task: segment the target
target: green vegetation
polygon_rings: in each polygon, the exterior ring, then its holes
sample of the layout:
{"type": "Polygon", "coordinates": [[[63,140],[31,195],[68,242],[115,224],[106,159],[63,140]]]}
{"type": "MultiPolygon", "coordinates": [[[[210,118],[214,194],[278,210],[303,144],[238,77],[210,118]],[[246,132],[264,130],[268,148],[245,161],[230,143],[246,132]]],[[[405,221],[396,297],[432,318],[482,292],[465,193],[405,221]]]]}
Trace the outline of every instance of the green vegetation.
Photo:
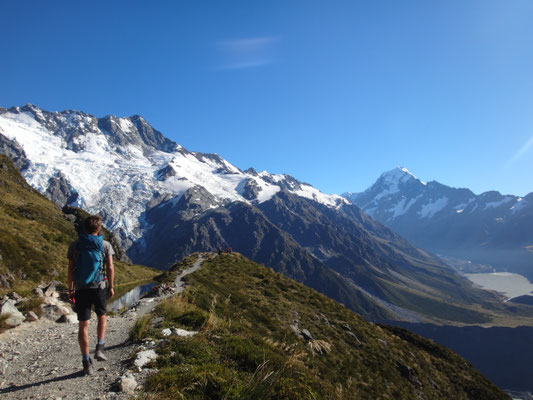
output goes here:
{"type": "MultiPolygon", "coordinates": [[[[46,283],[54,279],[66,284],[68,263],[66,257],[69,244],[77,238],[75,226],[55,205],[27,184],[8,157],[0,155],[0,282],[4,282],[4,286],[0,285],[0,296],[13,290],[24,296],[29,296],[34,287],[42,283],[46,283]]],[[[131,265],[115,261],[115,283],[118,287],[135,282],[145,282],[153,279],[160,272],[153,269],[141,266],[131,265]]]]}
{"type": "MultiPolygon", "coordinates": [[[[165,337],[158,349],[159,357],[154,365],[159,371],[147,379],[145,398],[164,399],[388,399],[507,399],[506,395],[484,378],[459,356],[441,346],[401,329],[370,324],[341,305],[318,293],[269,269],[254,263],[237,254],[223,255],[204,261],[202,269],[187,277],[188,285],[186,292],[163,301],[154,310],[153,320],[163,318],[156,328],[151,325],[152,317],[143,317],[132,330],[131,337],[137,340],[147,337],[163,339],[161,328],[174,327],[200,331],[193,338],[165,337]],[[295,333],[291,325],[297,330],[308,330],[313,339],[303,339],[295,333]]],[[[191,256],[182,263],[190,265],[197,256],[191,256]]]]}

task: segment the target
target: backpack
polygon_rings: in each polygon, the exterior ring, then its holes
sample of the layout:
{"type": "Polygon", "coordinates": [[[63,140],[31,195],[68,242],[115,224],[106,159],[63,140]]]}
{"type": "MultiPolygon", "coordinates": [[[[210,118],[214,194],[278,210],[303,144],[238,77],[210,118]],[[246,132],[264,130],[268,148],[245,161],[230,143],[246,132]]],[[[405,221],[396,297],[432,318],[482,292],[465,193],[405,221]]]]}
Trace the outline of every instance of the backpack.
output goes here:
{"type": "Polygon", "coordinates": [[[74,273],[74,280],[81,286],[88,286],[94,283],[98,283],[104,280],[103,268],[104,258],[103,236],[98,236],[83,234],[78,236],[79,237],[76,247],[78,256],[75,262],[74,273]]]}

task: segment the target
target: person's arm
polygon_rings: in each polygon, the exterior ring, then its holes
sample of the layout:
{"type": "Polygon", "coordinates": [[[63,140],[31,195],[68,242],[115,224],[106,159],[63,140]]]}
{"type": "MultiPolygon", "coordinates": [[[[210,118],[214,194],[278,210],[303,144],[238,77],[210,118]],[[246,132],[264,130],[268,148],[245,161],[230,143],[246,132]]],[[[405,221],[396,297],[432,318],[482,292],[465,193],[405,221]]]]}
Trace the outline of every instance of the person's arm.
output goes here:
{"type": "Polygon", "coordinates": [[[73,277],[74,261],[71,259],[69,259],[68,274],[68,294],[69,298],[72,298],[74,294],[74,286],[73,277]]]}
{"type": "Polygon", "coordinates": [[[114,281],[114,269],[113,260],[111,255],[107,255],[107,264],[106,262],[107,269],[107,276],[108,286],[109,298],[113,297],[114,293],[113,285],[114,281]]]}

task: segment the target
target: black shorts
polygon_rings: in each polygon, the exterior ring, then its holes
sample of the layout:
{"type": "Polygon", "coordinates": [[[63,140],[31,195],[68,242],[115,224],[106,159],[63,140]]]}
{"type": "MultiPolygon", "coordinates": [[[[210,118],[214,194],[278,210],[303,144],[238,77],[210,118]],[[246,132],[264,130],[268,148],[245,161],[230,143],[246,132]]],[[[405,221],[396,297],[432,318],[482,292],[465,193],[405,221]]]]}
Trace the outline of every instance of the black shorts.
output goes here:
{"type": "Polygon", "coordinates": [[[107,289],[95,288],[97,289],[83,289],[75,291],[75,307],[78,318],[78,321],[86,321],[90,319],[92,306],[94,305],[95,312],[99,316],[106,314],[107,309],[108,291],[107,289]]]}

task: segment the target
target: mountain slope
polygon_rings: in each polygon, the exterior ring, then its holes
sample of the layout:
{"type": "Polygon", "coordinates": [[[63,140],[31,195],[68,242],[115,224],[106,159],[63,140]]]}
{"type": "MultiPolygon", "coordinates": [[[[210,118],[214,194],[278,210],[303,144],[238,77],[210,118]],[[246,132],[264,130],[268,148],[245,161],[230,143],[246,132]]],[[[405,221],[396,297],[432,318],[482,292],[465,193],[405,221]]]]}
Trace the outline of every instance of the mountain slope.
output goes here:
{"type": "MultiPolygon", "coordinates": [[[[0,294],[13,290],[26,296],[39,284],[53,280],[58,280],[66,284],[67,272],[67,264],[66,256],[68,247],[77,237],[75,225],[76,217],[72,209],[66,215],[54,204],[28,185],[8,157],[0,155],[0,294]]],[[[150,268],[132,265],[116,260],[116,286],[125,285],[131,282],[152,279],[158,272],[150,268]]],[[[115,248],[120,252],[115,243],[115,248]]]]}
{"type": "Polygon", "coordinates": [[[369,215],[388,226],[418,246],[444,255],[471,260],[477,263],[490,264],[501,270],[517,271],[533,280],[533,271],[531,267],[533,260],[533,193],[521,198],[517,196],[505,195],[492,191],[476,195],[467,189],[452,188],[434,181],[426,183],[422,182],[404,168],[399,167],[382,175],[375,183],[363,193],[345,193],[345,197],[360,207],[369,215]]]}
{"type": "MultiPolygon", "coordinates": [[[[508,399],[506,395],[472,368],[467,362],[445,348],[402,329],[370,324],[337,303],[318,293],[252,262],[237,254],[223,255],[205,261],[201,269],[186,278],[189,286],[184,296],[172,298],[156,307],[155,318],[161,318],[155,327],[147,320],[138,321],[137,337],[166,338],[165,344],[159,347],[156,373],[149,378],[145,390],[158,398],[255,399],[442,399],[508,399]],[[194,338],[163,337],[160,330],[167,327],[200,330],[194,338]]],[[[190,264],[191,260],[185,260],[175,268],[190,264]]]]}
{"type": "Polygon", "coordinates": [[[115,233],[133,261],[163,268],[194,251],[231,247],[249,257],[327,294],[368,318],[419,321],[431,320],[470,323],[488,322],[494,310],[502,311],[498,297],[474,288],[464,279],[454,274],[438,260],[415,248],[383,225],[367,216],[341,196],[323,194],[311,186],[288,176],[239,169],[217,155],[191,152],[166,138],[139,116],[124,118],[109,116],[100,119],[78,111],[48,112],[31,105],[0,110],[0,135],[5,151],[18,159],[24,176],[30,184],[62,206],[67,203],[101,215],[107,227],[115,233]]]}

